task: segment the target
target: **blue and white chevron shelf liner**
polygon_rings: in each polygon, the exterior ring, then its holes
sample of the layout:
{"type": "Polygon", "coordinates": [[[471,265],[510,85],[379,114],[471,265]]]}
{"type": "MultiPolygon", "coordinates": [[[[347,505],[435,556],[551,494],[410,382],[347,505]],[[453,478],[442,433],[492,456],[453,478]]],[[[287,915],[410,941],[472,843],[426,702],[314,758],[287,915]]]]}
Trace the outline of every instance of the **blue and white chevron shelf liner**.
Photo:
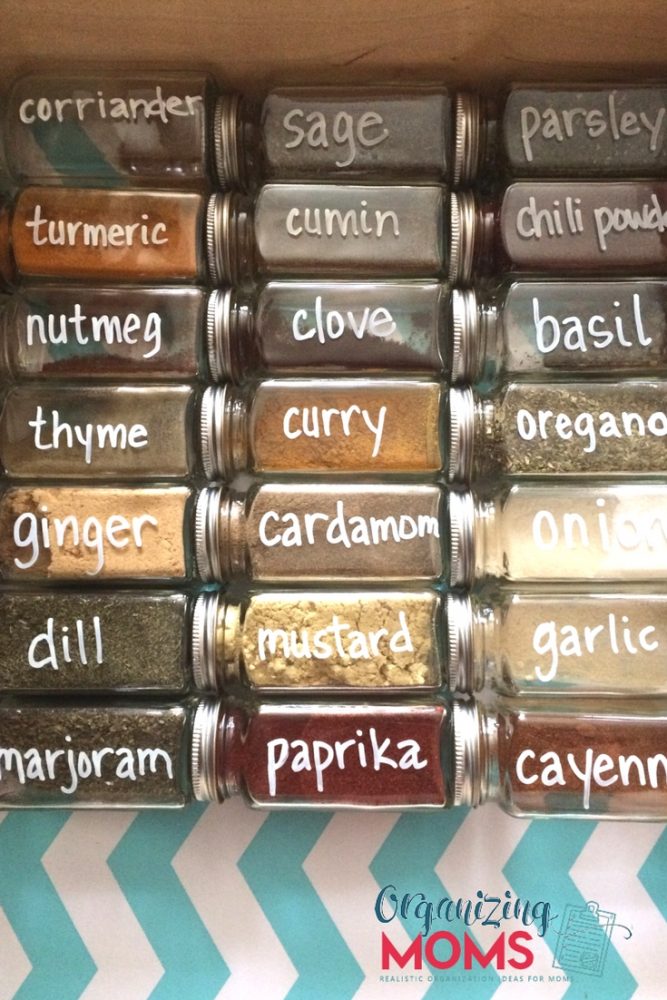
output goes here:
{"type": "MultiPolygon", "coordinates": [[[[667,829],[661,824],[511,819],[494,806],[432,814],[303,812],[263,814],[236,802],[173,813],[0,812],[0,1000],[214,1000],[394,1000],[442,997],[470,1000],[561,1000],[663,1000],[667,995],[667,829]],[[462,961],[446,971],[411,961],[382,970],[382,932],[402,956],[423,925],[413,910],[382,925],[374,910],[380,887],[394,885],[399,895],[422,893],[429,899],[475,899],[478,891],[507,900],[549,901],[552,920],[543,936],[531,933],[532,965],[522,971],[494,961],[465,970],[462,961]],[[567,914],[587,918],[586,904],[597,903],[592,944],[578,932],[564,942],[567,914]]],[[[488,954],[500,930],[478,924],[467,929],[482,955],[488,954]]],[[[445,930],[462,941],[465,924],[433,922],[432,932],[445,930]]],[[[527,928],[513,917],[502,925],[506,935],[527,928]]]]}

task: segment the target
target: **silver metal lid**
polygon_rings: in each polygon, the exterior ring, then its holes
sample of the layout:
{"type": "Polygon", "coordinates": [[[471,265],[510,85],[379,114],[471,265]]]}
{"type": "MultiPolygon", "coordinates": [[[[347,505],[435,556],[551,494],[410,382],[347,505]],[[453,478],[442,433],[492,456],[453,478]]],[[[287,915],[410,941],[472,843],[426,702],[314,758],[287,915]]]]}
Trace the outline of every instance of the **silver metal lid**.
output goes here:
{"type": "Polygon", "coordinates": [[[447,597],[446,606],[448,645],[448,682],[450,691],[465,694],[472,693],[474,688],[473,669],[474,665],[473,648],[473,617],[472,604],[469,596],[450,593],[447,597]]]}
{"type": "Polygon", "coordinates": [[[213,285],[236,284],[238,277],[238,269],[236,265],[237,244],[233,222],[233,193],[216,193],[210,196],[206,212],[206,242],[207,260],[210,278],[213,285]]]}
{"type": "Polygon", "coordinates": [[[222,487],[206,487],[201,490],[197,498],[195,516],[195,546],[198,575],[205,582],[209,582],[223,579],[220,555],[219,522],[220,508],[224,492],[222,487]]]}
{"type": "Polygon", "coordinates": [[[193,722],[191,757],[191,775],[193,794],[198,801],[221,801],[216,779],[216,751],[221,703],[213,699],[205,699],[200,702],[195,711],[193,722]]]}
{"type": "Polygon", "coordinates": [[[484,789],[479,708],[475,702],[454,701],[452,705],[452,717],[454,752],[454,780],[453,805],[478,806],[485,798],[484,789]]]}
{"type": "Polygon", "coordinates": [[[457,94],[455,105],[455,136],[453,174],[453,183],[455,187],[468,185],[476,179],[480,166],[482,150],[482,104],[479,95],[464,92],[457,94]]]}
{"type": "Polygon", "coordinates": [[[450,585],[455,586],[471,586],[474,581],[475,561],[475,503],[472,493],[450,490],[448,497],[449,527],[450,539],[450,585]]]}
{"type": "Polygon", "coordinates": [[[449,436],[449,453],[447,473],[448,482],[469,483],[472,475],[475,428],[475,398],[473,390],[469,387],[450,388],[448,396],[449,436]]]}
{"type": "Polygon", "coordinates": [[[478,363],[480,328],[477,295],[474,289],[453,289],[450,297],[452,347],[451,366],[451,383],[474,381],[478,373],[478,363]]]}
{"type": "Polygon", "coordinates": [[[469,283],[473,274],[475,239],[476,218],[477,214],[474,194],[468,191],[452,192],[450,198],[450,241],[449,280],[451,285],[465,285],[469,283]]]}
{"type": "Polygon", "coordinates": [[[216,173],[219,184],[223,187],[236,185],[241,182],[239,154],[239,133],[238,129],[240,98],[238,94],[231,93],[220,96],[216,103],[214,115],[214,152],[216,173]]]}
{"type": "Polygon", "coordinates": [[[206,343],[209,369],[212,380],[218,382],[223,381],[231,376],[230,339],[232,300],[232,293],[230,289],[215,289],[209,295],[206,320],[206,343]]]}
{"type": "Polygon", "coordinates": [[[198,596],[193,610],[191,659],[193,680],[197,689],[204,691],[214,691],[218,688],[216,665],[217,657],[216,638],[218,614],[220,599],[219,591],[202,593],[198,596]]]}
{"type": "Polygon", "coordinates": [[[200,417],[200,436],[202,463],[205,476],[209,479],[214,479],[226,473],[224,459],[225,417],[227,386],[210,386],[204,391],[201,402],[200,417]]]}

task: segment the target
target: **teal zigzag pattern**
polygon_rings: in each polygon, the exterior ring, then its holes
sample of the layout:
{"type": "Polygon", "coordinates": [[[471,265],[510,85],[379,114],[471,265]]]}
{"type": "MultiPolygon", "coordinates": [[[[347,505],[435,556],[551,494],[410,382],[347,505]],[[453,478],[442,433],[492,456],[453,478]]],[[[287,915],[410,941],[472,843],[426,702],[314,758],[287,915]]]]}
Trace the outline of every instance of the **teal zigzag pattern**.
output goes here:
{"type": "MultiPolygon", "coordinates": [[[[151,994],[152,1000],[183,1000],[193,998],[193,984],[196,983],[196,1000],[208,1000],[215,997],[229,976],[229,970],[192,904],[172,866],[172,859],[199,819],[205,807],[195,806],[179,812],[142,812],[133,822],[110,856],[109,865],[165,970],[161,979],[151,994]]],[[[201,871],[205,878],[205,858],[201,871]]]]}
{"type": "Polygon", "coordinates": [[[72,122],[62,122],[58,128],[37,122],[31,128],[33,138],[55,171],[63,181],[74,185],[81,184],[91,186],[90,182],[86,183],[85,177],[93,175],[96,179],[93,186],[98,187],[113,187],[119,178],[117,170],[108,162],[103,153],[88,135],[83,127],[72,122]]]}
{"type": "MultiPolygon", "coordinates": [[[[429,899],[436,900],[448,895],[447,890],[435,872],[435,866],[465,819],[467,812],[464,808],[432,814],[406,813],[400,818],[373,861],[371,867],[372,873],[381,886],[395,884],[401,896],[403,892],[421,892],[429,899]]],[[[499,978],[490,967],[485,973],[491,978],[487,981],[471,979],[465,986],[466,1000],[485,1000],[491,996],[500,984],[499,978]]],[[[412,916],[401,922],[412,940],[421,930],[421,922],[412,916]]],[[[448,985],[435,981],[426,994],[432,1000],[443,995],[448,985]]],[[[458,936],[468,929],[459,921],[454,921],[445,928],[458,936]]]]}
{"type": "Polygon", "coordinates": [[[288,994],[288,1000],[347,1000],[353,996],[363,980],[362,972],[303,869],[303,863],[331,819],[331,813],[313,812],[294,814],[279,812],[269,816],[240,859],[239,867],[300,976],[288,994]]]}
{"type": "Polygon", "coordinates": [[[10,813],[0,825],[0,904],[33,967],[15,995],[16,1000],[54,1000],[56,985],[58,1000],[77,1000],[96,972],[96,966],[81,939],[41,862],[42,857],[69,818],[69,812],[48,812],[27,811],[10,813]]]}
{"type": "MultiPolygon", "coordinates": [[[[594,830],[596,824],[588,820],[565,820],[549,819],[532,822],[505,866],[504,873],[517,896],[530,901],[548,900],[556,907],[562,907],[557,919],[553,920],[544,939],[552,951],[556,951],[560,918],[567,905],[583,906],[587,902],[579,892],[569,873],[594,830]]],[[[565,994],[566,1000],[588,1000],[592,997],[604,996],[605,1000],[627,1000],[635,991],[637,984],[616,950],[611,940],[602,977],[595,977],[564,966],[564,972],[573,978],[565,994]]],[[[613,858],[600,859],[600,865],[615,863],[613,858]]],[[[602,898],[595,901],[604,909],[605,902],[602,898]]],[[[604,876],[601,871],[601,884],[604,885],[604,876]]]]}
{"type": "Polygon", "coordinates": [[[665,920],[667,921],[667,827],[658,840],[639,872],[638,877],[641,882],[665,920]]]}
{"type": "MultiPolygon", "coordinates": [[[[327,828],[332,814],[319,812],[270,814],[238,862],[238,867],[300,975],[288,995],[290,1000],[349,1000],[364,981],[361,969],[305,872],[304,862],[327,828]]],[[[151,995],[154,1000],[203,1000],[216,995],[229,978],[222,941],[220,954],[174,870],[172,860],[197,824],[202,808],[196,807],[180,812],[140,813],[109,857],[109,865],[166,972],[151,995]]],[[[10,812],[0,826],[0,904],[32,967],[15,996],[16,1000],[79,1000],[97,970],[41,860],[68,820],[69,812],[10,812]]],[[[582,905],[586,902],[569,873],[595,829],[594,822],[552,820],[531,822],[502,872],[516,894],[525,900],[548,899],[562,913],[567,904],[582,905]]],[[[422,892],[433,899],[449,894],[434,869],[444,854],[446,884],[446,849],[468,814],[459,809],[432,814],[403,813],[369,865],[377,885],[395,884],[399,891],[422,892]]],[[[571,969],[567,1000],[603,997],[607,1000],[630,1000],[638,985],[615,949],[613,936],[601,978],[571,969]]],[[[667,829],[646,859],[637,876],[667,921],[667,829]]],[[[487,982],[434,984],[426,995],[436,998],[446,989],[452,1000],[484,1000],[496,990],[498,979],[487,982]]],[[[614,856],[597,859],[598,902],[603,908],[606,867],[613,869],[614,856]]],[[[339,859],[341,884],[355,906],[355,886],[346,884],[345,857],[339,859]]],[[[546,944],[556,950],[560,918],[547,931],[546,944]]],[[[271,968],[266,968],[266,1000],[283,1000],[271,991],[271,968]]],[[[413,918],[403,924],[412,938],[420,929],[413,918]]],[[[470,856],[470,888],[475,891],[475,858],[470,856]]],[[[252,950],[252,931],[249,927],[249,961],[263,962],[252,950]]],[[[206,858],[201,859],[201,878],[206,879],[206,858]]],[[[369,913],[368,934],[377,933],[369,913]]],[[[489,849],[493,850],[493,831],[489,829],[489,849]]],[[[450,927],[457,934],[464,928],[450,927]]]]}

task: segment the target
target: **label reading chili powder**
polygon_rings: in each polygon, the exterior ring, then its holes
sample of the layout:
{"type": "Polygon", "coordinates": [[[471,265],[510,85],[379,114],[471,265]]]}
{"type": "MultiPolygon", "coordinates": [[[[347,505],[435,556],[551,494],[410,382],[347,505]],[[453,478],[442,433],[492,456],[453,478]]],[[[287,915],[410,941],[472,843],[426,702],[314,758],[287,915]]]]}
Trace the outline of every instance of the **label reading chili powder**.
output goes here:
{"type": "Polygon", "coordinates": [[[666,266],[665,234],[667,230],[667,185],[658,181],[646,182],[515,183],[509,186],[503,198],[500,221],[503,243],[510,259],[517,268],[531,270],[623,270],[641,274],[643,268],[652,273],[663,273],[666,266]]]}

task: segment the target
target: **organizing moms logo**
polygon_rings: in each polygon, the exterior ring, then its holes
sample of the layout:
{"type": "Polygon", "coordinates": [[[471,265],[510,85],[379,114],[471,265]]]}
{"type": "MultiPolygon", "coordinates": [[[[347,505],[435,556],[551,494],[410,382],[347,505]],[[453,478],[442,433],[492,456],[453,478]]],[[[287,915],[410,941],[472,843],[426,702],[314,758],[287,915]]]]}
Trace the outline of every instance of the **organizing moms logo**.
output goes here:
{"type": "Polygon", "coordinates": [[[381,967],[384,973],[393,970],[450,970],[471,972],[490,967],[498,971],[530,969],[534,962],[532,943],[536,937],[543,937],[555,917],[550,902],[522,900],[506,890],[501,896],[478,889],[473,898],[468,899],[444,897],[438,900],[431,900],[422,892],[400,894],[395,885],[389,884],[380,889],[375,902],[375,916],[381,925],[390,925],[393,921],[411,919],[417,922],[419,932],[407,947],[399,947],[388,931],[383,930],[381,937],[381,967]],[[471,933],[474,927],[494,928],[498,932],[492,942],[483,948],[471,933]]]}
{"type": "Polygon", "coordinates": [[[628,940],[632,935],[630,929],[618,922],[615,914],[592,902],[581,905],[567,904],[557,913],[550,901],[523,899],[506,890],[501,896],[480,889],[469,899],[446,897],[431,899],[421,892],[400,892],[394,884],[387,884],[378,892],[374,906],[374,915],[382,929],[380,942],[381,982],[390,983],[413,981],[481,981],[497,974],[503,982],[531,985],[547,982],[571,982],[573,976],[603,976],[613,930],[620,930],[628,940]],[[392,935],[392,925],[405,923],[418,932],[406,943],[404,933],[392,935]],[[536,967],[536,942],[549,932],[549,940],[538,951],[542,968],[536,967]],[[554,956],[551,967],[544,968],[545,958],[552,951],[554,956]],[[482,936],[474,933],[479,927],[489,929],[482,936]],[[484,945],[479,943],[478,937],[484,937],[484,945]]]}

